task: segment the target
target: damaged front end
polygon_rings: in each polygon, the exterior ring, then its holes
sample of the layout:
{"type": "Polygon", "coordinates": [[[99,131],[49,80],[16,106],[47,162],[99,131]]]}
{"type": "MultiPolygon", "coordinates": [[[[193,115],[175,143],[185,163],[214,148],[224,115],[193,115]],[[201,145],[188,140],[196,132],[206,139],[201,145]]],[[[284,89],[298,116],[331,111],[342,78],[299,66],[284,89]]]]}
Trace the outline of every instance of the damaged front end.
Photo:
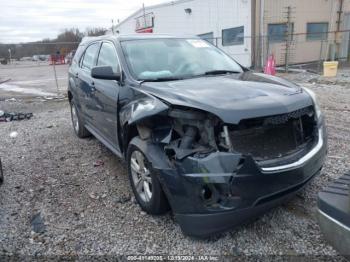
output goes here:
{"type": "Polygon", "coordinates": [[[237,124],[224,123],[213,114],[192,108],[169,106],[167,110],[137,122],[136,126],[141,139],[136,142],[138,147],[142,148],[159,174],[159,178],[176,218],[185,233],[195,236],[205,236],[225,230],[239,224],[247,222],[253,217],[276,205],[298,191],[320,171],[326,152],[326,140],[323,119],[318,119],[314,111],[314,107],[310,106],[287,114],[249,119],[243,119],[237,124]]]}

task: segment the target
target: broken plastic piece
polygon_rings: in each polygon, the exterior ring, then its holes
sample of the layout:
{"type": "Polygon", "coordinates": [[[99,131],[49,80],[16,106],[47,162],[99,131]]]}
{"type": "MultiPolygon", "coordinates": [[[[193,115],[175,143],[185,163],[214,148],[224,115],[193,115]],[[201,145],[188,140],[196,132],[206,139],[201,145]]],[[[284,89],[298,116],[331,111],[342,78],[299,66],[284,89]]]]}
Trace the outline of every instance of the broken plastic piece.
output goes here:
{"type": "Polygon", "coordinates": [[[14,131],[10,133],[10,137],[12,138],[16,138],[18,136],[18,132],[14,131]]]}
{"type": "Polygon", "coordinates": [[[18,120],[31,119],[29,118],[33,117],[33,113],[24,113],[18,112],[20,113],[10,112],[9,113],[2,111],[0,111],[0,122],[9,122],[18,120]]]}

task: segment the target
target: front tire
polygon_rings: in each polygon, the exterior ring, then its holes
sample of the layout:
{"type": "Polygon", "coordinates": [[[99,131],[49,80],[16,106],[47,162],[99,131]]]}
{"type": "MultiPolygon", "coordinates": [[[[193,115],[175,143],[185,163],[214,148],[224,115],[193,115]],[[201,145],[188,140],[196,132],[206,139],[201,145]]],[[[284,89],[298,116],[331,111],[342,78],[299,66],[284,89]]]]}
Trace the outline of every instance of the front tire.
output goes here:
{"type": "Polygon", "coordinates": [[[72,124],[75,134],[80,138],[85,138],[90,136],[91,135],[89,131],[85,128],[84,122],[83,122],[81,117],[75,104],[72,100],[70,103],[71,111],[71,116],[72,124]]]}
{"type": "Polygon", "coordinates": [[[136,199],[142,210],[150,214],[155,215],[160,215],[165,213],[170,210],[168,202],[164,193],[162,189],[156,173],[153,169],[151,164],[148,160],[145,154],[136,146],[131,144],[128,149],[127,154],[128,173],[132,189],[136,199]]]}

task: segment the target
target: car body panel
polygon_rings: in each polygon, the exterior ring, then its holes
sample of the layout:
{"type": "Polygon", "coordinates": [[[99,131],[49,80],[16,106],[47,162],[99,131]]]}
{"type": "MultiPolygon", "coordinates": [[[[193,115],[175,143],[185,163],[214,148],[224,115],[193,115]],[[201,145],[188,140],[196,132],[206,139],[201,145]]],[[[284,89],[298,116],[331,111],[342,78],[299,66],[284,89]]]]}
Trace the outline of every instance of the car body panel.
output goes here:
{"type": "Polygon", "coordinates": [[[79,98],[82,109],[81,110],[83,113],[85,120],[86,121],[90,123],[94,123],[94,112],[97,110],[94,97],[96,89],[95,90],[94,81],[91,79],[90,72],[91,71],[81,70],[78,75],[78,88],[80,92],[79,93],[79,98]]]}
{"type": "Polygon", "coordinates": [[[132,142],[140,148],[148,155],[153,166],[160,173],[159,177],[177,221],[186,234],[196,237],[206,237],[235,227],[248,222],[270,209],[288,200],[305,187],[313,178],[319,174],[324,162],[327,151],[327,139],[326,132],[323,132],[324,144],[314,157],[299,167],[291,170],[265,174],[252,158],[245,157],[244,165],[240,164],[241,155],[216,153],[211,155],[207,158],[190,157],[176,164],[175,168],[168,162],[165,154],[159,145],[148,143],[139,139],[132,142]],[[201,190],[206,186],[210,187],[213,191],[220,187],[225,194],[216,194],[218,202],[205,202],[201,197],[201,190]],[[229,196],[226,198],[222,195],[229,196]]]}
{"type": "Polygon", "coordinates": [[[174,105],[192,107],[209,112],[219,117],[226,123],[237,124],[240,120],[255,117],[259,117],[289,113],[301,108],[312,105],[312,101],[307,93],[302,91],[300,87],[288,87],[284,85],[273,84],[264,82],[261,76],[259,82],[248,81],[240,79],[245,79],[245,74],[253,75],[251,73],[243,73],[242,75],[230,76],[211,76],[173,82],[149,83],[142,84],[142,90],[151,94],[174,105]]]}
{"type": "Polygon", "coordinates": [[[93,101],[95,105],[93,113],[95,122],[101,131],[115,146],[119,150],[118,127],[118,104],[120,85],[117,81],[104,80],[94,79],[95,89],[93,101]]]}

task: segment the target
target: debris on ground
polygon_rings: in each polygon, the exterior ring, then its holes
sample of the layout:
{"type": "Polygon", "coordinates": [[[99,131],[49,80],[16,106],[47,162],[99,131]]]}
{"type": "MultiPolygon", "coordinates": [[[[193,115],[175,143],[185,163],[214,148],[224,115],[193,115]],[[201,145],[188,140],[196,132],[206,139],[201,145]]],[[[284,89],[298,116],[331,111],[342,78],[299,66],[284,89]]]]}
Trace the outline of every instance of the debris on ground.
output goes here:
{"type": "Polygon", "coordinates": [[[8,122],[22,120],[27,119],[27,120],[33,117],[33,113],[26,113],[18,112],[20,113],[10,112],[5,112],[0,110],[0,122],[8,122]]]}
{"type": "Polygon", "coordinates": [[[61,94],[62,95],[52,96],[46,96],[42,97],[43,100],[46,101],[44,100],[49,101],[53,101],[51,100],[60,101],[66,100],[69,98],[65,95],[61,94]]]}
{"type": "Polygon", "coordinates": [[[32,217],[31,221],[32,231],[36,233],[40,233],[40,234],[45,232],[46,230],[46,225],[45,227],[44,221],[42,217],[40,212],[39,212],[32,217]]]}
{"type": "Polygon", "coordinates": [[[18,136],[18,132],[14,131],[10,133],[10,137],[12,138],[16,138],[18,136]]]}
{"type": "Polygon", "coordinates": [[[95,167],[103,166],[104,164],[105,163],[101,160],[96,160],[98,161],[94,162],[93,166],[94,164],[94,168],[95,167]]]}

